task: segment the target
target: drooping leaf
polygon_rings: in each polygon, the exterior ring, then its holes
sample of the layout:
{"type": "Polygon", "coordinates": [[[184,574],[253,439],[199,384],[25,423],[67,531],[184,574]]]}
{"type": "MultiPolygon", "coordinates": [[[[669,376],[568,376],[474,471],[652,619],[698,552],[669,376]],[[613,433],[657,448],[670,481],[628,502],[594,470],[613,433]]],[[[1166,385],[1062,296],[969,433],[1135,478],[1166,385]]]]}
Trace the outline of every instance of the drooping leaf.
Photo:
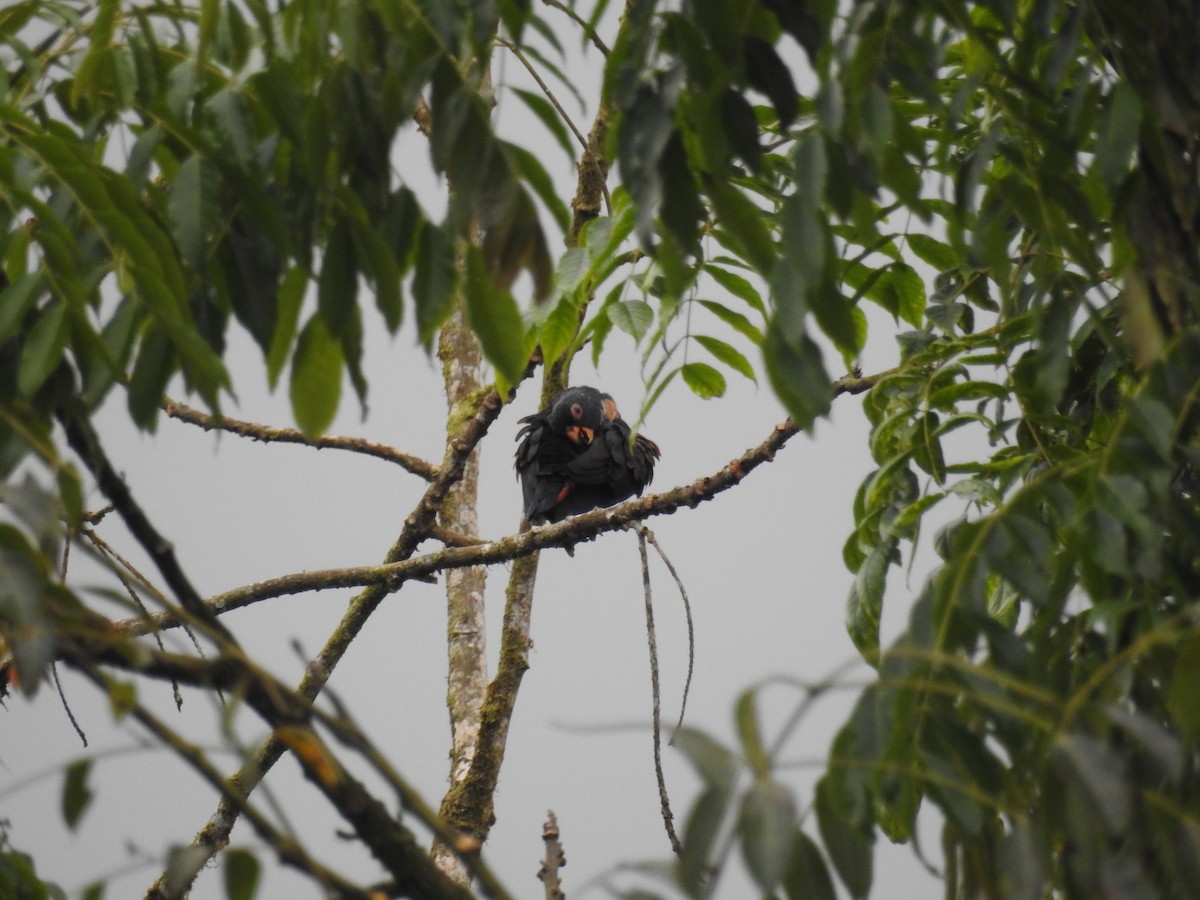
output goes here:
{"type": "Polygon", "coordinates": [[[698,396],[704,399],[709,399],[723,396],[726,389],[726,379],[718,370],[704,363],[689,362],[684,364],[680,369],[681,376],[689,388],[698,396]]]}
{"type": "Polygon", "coordinates": [[[510,293],[494,284],[484,266],[483,257],[472,249],[467,256],[465,284],[465,297],[470,323],[488,360],[496,367],[499,383],[503,385],[503,391],[520,380],[529,362],[531,346],[520,311],[510,293]]]}
{"type": "Polygon", "coordinates": [[[61,809],[64,821],[70,829],[75,830],[95,795],[89,784],[91,759],[83,758],[72,763],[66,768],[61,801],[61,809]]]}
{"type": "Polygon", "coordinates": [[[342,345],[330,332],[324,317],[318,312],[310,318],[300,333],[292,360],[289,394],[294,417],[301,431],[312,438],[322,435],[333,421],[340,401],[343,371],[343,356],[342,345]]]}
{"type": "Polygon", "coordinates": [[[226,895],[229,900],[252,900],[257,894],[261,873],[261,867],[255,855],[247,850],[237,848],[233,848],[225,851],[222,858],[222,868],[226,895]]]}
{"type": "Polygon", "coordinates": [[[771,894],[779,885],[792,861],[792,854],[795,847],[793,837],[797,818],[794,798],[787,788],[775,781],[758,781],[744,795],[738,823],[741,852],[750,874],[765,895],[771,894]]]}

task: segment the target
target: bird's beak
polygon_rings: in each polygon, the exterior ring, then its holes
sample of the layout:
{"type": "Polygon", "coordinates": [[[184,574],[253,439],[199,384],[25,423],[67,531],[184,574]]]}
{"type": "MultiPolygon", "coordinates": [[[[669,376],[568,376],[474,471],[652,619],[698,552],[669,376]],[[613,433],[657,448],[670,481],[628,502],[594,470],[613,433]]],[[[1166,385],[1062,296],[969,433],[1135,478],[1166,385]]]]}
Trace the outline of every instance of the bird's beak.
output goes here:
{"type": "Polygon", "coordinates": [[[594,433],[593,429],[587,427],[571,425],[566,430],[566,436],[573,442],[585,446],[590,445],[594,438],[594,433]]]}

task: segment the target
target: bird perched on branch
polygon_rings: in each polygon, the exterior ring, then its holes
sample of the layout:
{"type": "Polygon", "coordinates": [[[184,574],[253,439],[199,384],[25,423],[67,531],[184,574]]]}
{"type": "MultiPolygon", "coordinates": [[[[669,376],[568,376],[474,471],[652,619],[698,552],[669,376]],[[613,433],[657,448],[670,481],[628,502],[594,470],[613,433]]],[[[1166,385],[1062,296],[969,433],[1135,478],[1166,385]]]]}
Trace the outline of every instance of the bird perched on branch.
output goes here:
{"type": "Polygon", "coordinates": [[[618,503],[635,495],[640,496],[652,479],[655,462],[661,454],[658,445],[642,435],[633,435],[631,428],[620,416],[612,396],[582,385],[559,392],[545,409],[522,419],[514,465],[522,484],[524,503],[524,527],[545,522],[556,523],[567,517],[618,503]]]}

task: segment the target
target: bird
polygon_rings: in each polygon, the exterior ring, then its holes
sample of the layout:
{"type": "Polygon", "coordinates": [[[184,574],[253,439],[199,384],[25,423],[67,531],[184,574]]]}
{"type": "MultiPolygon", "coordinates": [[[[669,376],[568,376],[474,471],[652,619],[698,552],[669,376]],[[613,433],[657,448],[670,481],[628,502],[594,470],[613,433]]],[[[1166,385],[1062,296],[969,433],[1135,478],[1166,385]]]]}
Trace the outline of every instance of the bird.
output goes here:
{"type": "Polygon", "coordinates": [[[622,419],[612,396],[587,385],[565,389],[554,396],[545,409],[519,420],[515,468],[522,485],[524,505],[522,531],[535,524],[553,523],[596,508],[611,506],[633,496],[640,496],[653,477],[654,466],[662,451],[655,442],[640,434],[634,435],[629,425],[622,419]]]}

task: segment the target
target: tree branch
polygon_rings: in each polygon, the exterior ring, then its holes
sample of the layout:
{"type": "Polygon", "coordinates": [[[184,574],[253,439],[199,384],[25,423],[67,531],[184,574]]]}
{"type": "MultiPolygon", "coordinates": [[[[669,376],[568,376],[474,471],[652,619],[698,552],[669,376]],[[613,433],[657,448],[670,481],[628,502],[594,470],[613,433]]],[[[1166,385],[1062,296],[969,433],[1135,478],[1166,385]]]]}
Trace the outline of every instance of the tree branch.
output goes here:
{"type": "MultiPolygon", "coordinates": [[[[505,401],[494,388],[480,395],[473,413],[461,418],[457,431],[449,435],[443,460],[418,504],[406,519],[400,535],[385,557],[386,564],[398,562],[410,556],[436,525],[436,517],[448,490],[461,476],[468,457],[498,415],[505,401]]],[[[309,664],[294,694],[301,701],[311,703],[319,694],[351,643],[388,592],[382,584],[371,583],[352,600],[342,619],[320,652],[309,664]]],[[[284,745],[272,737],[264,742],[243,768],[229,777],[229,782],[247,797],[283,754],[284,745]]],[[[236,807],[222,799],[217,809],[193,840],[192,846],[207,848],[210,856],[225,845],[239,813],[236,807]]],[[[528,377],[541,358],[534,354],[523,376],[528,377]]],[[[515,384],[508,394],[510,400],[517,388],[515,384]]]]}
{"type": "Polygon", "coordinates": [[[294,443],[318,449],[339,449],[375,457],[395,464],[430,482],[436,474],[436,466],[423,459],[403,452],[390,446],[361,438],[331,435],[311,438],[294,428],[269,426],[228,417],[214,416],[166,398],[160,406],[167,415],[180,421],[195,425],[207,431],[217,429],[259,442],[294,443]]]}
{"type": "Polygon", "coordinates": [[[137,541],[149,555],[187,614],[191,615],[218,644],[224,641],[237,645],[233,635],[218,621],[214,612],[202,600],[176,558],[172,543],[159,533],[132,495],[128,486],[109,461],[91,424],[81,411],[69,412],[65,409],[58,409],[57,417],[66,435],[68,443],[95,477],[100,490],[110,501],[137,541]]]}

